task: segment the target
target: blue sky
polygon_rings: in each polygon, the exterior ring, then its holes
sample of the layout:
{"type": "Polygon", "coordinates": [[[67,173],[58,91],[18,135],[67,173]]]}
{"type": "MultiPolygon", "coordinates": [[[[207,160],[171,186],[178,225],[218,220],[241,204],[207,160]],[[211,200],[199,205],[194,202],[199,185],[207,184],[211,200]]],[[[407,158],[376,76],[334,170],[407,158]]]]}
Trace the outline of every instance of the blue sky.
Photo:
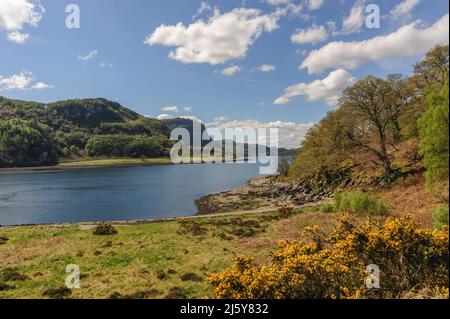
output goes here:
{"type": "Polygon", "coordinates": [[[308,128],[336,106],[341,89],[368,74],[384,77],[388,73],[410,73],[413,64],[421,59],[426,51],[438,43],[448,43],[448,0],[363,1],[345,0],[233,0],[214,1],[187,0],[69,0],[0,0],[0,94],[6,97],[47,102],[71,98],[102,97],[116,101],[142,114],[154,117],[194,116],[215,126],[259,126],[270,123],[281,128],[282,146],[295,146],[308,128]],[[70,29],[65,26],[67,4],[76,4],[80,9],[80,29],[70,29]],[[365,8],[371,3],[378,4],[380,11],[380,28],[367,28],[365,8]]]}

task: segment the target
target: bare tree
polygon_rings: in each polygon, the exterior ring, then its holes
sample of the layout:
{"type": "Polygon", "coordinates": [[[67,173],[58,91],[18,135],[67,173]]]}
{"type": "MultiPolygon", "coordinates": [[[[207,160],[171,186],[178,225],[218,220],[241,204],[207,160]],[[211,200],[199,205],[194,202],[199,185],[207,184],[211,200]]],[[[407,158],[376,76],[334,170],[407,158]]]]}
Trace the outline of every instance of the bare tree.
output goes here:
{"type": "Polygon", "coordinates": [[[375,163],[383,166],[385,177],[389,181],[392,177],[394,172],[392,168],[391,156],[389,150],[390,146],[394,147],[399,136],[401,128],[399,119],[408,106],[408,98],[404,96],[403,78],[397,75],[395,75],[386,80],[381,79],[371,76],[364,78],[345,90],[340,102],[341,106],[347,111],[352,120],[353,124],[347,128],[346,136],[354,147],[362,148],[372,153],[378,159],[375,163]]]}

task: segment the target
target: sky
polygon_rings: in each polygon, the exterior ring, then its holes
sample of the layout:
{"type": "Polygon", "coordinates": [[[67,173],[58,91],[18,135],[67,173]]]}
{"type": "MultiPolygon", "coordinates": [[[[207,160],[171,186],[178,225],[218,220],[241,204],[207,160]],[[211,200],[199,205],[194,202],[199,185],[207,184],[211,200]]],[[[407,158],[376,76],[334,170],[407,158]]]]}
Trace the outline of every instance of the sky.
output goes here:
{"type": "Polygon", "coordinates": [[[47,102],[73,98],[101,97],[115,101],[146,116],[164,118],[185,116],[199,119],[211,127],[279,127],[279,146],[297,148],[306,131],[331,110],[335,109],[342,90],[367,74],[383,77],[391,73],[411,74],[412,66],[423,58],[424,54],[435,45],[448,43],[449,34],[448,19],[449,5],[447,0],[232,0],[212,1],[190,0],[0,0],[0,96],[11,98],[47,102]],[[79,9],[79,26],[76,17],[79,9]]]}

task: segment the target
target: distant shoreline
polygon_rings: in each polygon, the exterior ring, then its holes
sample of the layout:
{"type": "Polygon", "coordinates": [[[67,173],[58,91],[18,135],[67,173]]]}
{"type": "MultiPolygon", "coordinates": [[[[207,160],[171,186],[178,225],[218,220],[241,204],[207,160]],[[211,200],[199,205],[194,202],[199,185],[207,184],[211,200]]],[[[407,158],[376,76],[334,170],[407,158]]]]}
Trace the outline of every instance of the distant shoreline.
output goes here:
{"type": "Polygon", "coordinates": [[[72,161],[62,162],[57,165],[51,166],[40,166],[0,168],[0,172],[18,172],[41,171],[47,171],[70,170],[74,169],[97,168],[108,168],[140,166],[170,165],[174,164],[170,158],[151,158],[139,159],[125,158],[121,159],[115,158],[110,159],[93,159],[77,161],[72,161]]]}

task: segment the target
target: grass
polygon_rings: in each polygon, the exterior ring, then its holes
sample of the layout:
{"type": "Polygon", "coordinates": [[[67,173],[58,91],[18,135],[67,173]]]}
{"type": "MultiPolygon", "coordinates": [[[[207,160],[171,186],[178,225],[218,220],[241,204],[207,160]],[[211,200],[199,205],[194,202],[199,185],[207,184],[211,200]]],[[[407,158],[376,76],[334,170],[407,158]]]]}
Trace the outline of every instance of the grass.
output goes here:
{"type": "MultiPolygon", "coordinates": [[[[103,166],[126,165],[148,165],[169,164],[173,164],[171,158],[167,157],[163,157],[159,158],[119,158],[87,159],[72,161],[65,161],[61,162],[58,166],[63,168],[66,167],[72,167],[95,166],[103,166]]],[[[202,159],[196,157],[186,158],[186,162],[190,162],[197,163],[202,161],[202,159]]]]}
{"type": "Polygon", "coordinates": [[[0,229],[0,236],[9,239],[0,245],[0,298],[54,298],[58,296],[72,298],[162,298],[170,296],[193,298],[212,297],[211,289],[204,281],[210,272],[218,272],[231,265],[235,255],[254,255],[260,263],[266,262],[280,239],[294,240],[298,238],[302,228],[316,223],[331,231],[335,218],[332,214],[310,213],[299,209],[291,216],[282,216],[278,213],[214,217],[205,217],[193,220],[172,221],[138,224],[114,225],[119,233],[113,235],[95,236],[92,229],[81,228],[77,225],[52,225],[26,226],[0,229]],[[65,270],[68,264],[77,264],[81,269],[81,289],[65,290],[64,285],[67,274],[65,270]],[[11,276],[4,279],[5,273],[14,274],[13,278],[21,278],[25,280],[11,280],[11,276]]]}
{"type": "Polygon", "coordinates": [[[89,159],[77,161],[70,161],[62,162],[58,165],[61,167],[80,166],[98,166],[96,165],[102,166],[128,164],[170,164],[172,163],[170,158],[108,158],[106,159],[89,159]]]}
{"type": "Polygon", "coordinates": [[[433,225],[435,229],[440,229],[444,226],[447,225],[448,227],[449,223],[449,207],[447,206],[441,206],[443,205],[436,207],[432,215],[434,223],[433,225]]]}
{"type": "Polygon", "coordinates": [[[321,210],[323,212],[343,212],[357,214],[382,215],[386,215],[389,209],[387,205],[381,201],[378,197],[365,193],[361,191],[352,191],[354,192],[338,193],[334,194],[333,205],[327,204],[322,205],[321,210]]]}

